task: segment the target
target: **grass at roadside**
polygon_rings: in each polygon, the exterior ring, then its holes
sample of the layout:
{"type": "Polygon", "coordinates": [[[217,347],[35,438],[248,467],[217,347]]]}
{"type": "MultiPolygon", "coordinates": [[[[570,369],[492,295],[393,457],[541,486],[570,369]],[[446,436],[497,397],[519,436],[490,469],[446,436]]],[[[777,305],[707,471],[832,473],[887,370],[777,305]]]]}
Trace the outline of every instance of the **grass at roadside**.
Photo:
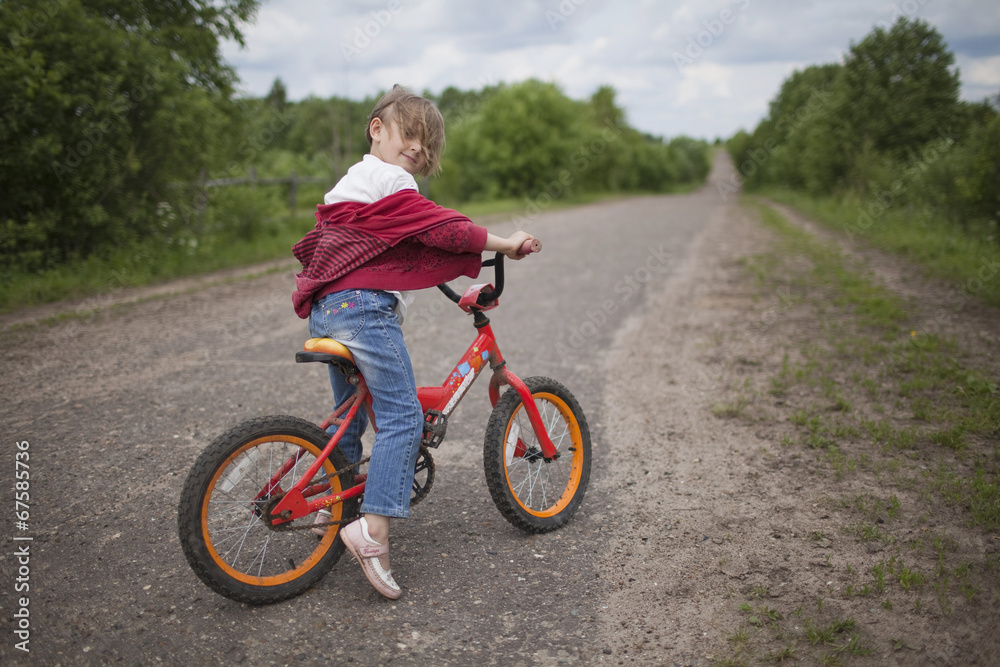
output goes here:
{"type": "Polygon", "coordinates": [[[877,198],[862,200],[855,195],[845,194],[834,198],[816,199],[791,190],[767,189],[759,194],[794,207],[810,217],[840,232],[852,243],[860,245],[869,244],[906,258],[925,267],[931,274],[952,282],[959,288],[990,305],[1000,306],[1000,232],[996,227],[978,226],[973,229],[959,230],[956,224],[916,214],[902,206],[888,208],[877,198]]]}
{"type": "Polygon", "coordinates": [[[296,224],[275,233],[251,239],[194,247],[165,249],[147,244],[117,249],[102,256],[72,263],[39,274],[27,275],[20,274],[4,276],[0,296],[0,313],[57,301],[99,296],[121,288],[146,286],[175,279],[287,257],[291,259],[290,249],[312,225],[307,225],[304,230],[296,224]]]}
{"type": "MultiPolygon", "coordinates": [[[[809,460],[814,473],[833,489],[820,503],[850,518],[839,527],[843,535],[808,535],[827,554],[821,567],[843,570],[849,583],[830,593],[840,601],[860,600],[884,614],[928,613],[943,616],[981,613],[1000,604],[1000,393],[996,379],[977,370],[976,361],[945,336],[916,330],[920,308],[866,278],[863,266],[790,223],[770,207],[753,204],[763,223],[776,233],[777,244],[768,252],[745,259],[745,269],[760,303],[781,303],[775,311],[762,313],[770,343],[737,358],[744,381],[712,409],[716,417],[772,425],[784,431],[784,456],[809,460]]],[[[823,611],[823,597],[810,609],[781,609],[764,595],[745,594],[736,603],[745,618],[728,635],[729,654],[716,664],[727,665],[804,661],[814,664],[838,664],[870,653],[864,620],[831,617],[823,611]]],[[[892,637],[895,651],[903,651],[920,637],[892,637]]]]}

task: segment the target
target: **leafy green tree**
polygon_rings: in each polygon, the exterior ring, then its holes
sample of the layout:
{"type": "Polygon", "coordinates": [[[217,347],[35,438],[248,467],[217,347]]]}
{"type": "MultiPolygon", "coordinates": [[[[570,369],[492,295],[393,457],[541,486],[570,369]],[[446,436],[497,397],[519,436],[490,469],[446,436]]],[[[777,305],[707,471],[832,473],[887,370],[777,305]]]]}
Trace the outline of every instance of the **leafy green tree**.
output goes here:
{"type": "Polygon", "coordinates": [[[287,97],[287,89],[280,77],[275,79],[268,94],[264,99],[265,103],[279,111],[283,111],[287,106],[288,102],[287,97]]]}
{"type": "Polygon", "coordinates": [[[156,215],[172,181],[193,179],[200,170],[224,161],[232,147],[223,138],[239,110],[231,102],[235,74],[219,57],[219,39],[243,40],[238,27],[254,15],[257,0],[177,0],[168,4],[151,0],[4,0],[0,5],[0,22],[8,37],[0,43],[0,177],[5,195],[0,201],[2,267],[33,271],[161,233],[167,222],[156,215]]]}
{"type": "Polygon", "coordinates": [[[916,149],[941,134],[949,134],[958,103],[959,77],[954,67],[954,56],[947,48],[940,34],[926,22],[902,17],[888,30],[877,28],[858,44],[852,46],[844,62],[835,92],[838,97],[837,109],[851,129],[856,148],[870,142],[874,149],[895,159],[910,158],[916,149]]]}

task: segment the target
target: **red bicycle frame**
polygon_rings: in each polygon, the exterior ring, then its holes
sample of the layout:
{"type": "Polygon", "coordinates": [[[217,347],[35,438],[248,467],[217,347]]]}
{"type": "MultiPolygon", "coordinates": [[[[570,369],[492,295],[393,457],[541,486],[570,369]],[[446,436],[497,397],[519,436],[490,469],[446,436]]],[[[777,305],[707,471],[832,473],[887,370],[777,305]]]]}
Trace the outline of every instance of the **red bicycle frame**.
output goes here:
{"type": "MultiPolygon", "coordinates": [[[[513,387],[519,394],[545,459],[552,460],[557,454],[529,390],[522,380],[508,370],[488,319],[484,318],[476,322],[477,336],[441,386],[417,387],[418,398],[424,413],[433,410],[449,417],[482,371],[488,366],[493,372],[489,385],[489,398],[494,408],[500,398],[500,386],[507,385],[513,387]]],[[[274,524],[286,523],[364,493],[366,475],[356,475],[356,484],[338,493],[313,500],[307,499],[328,490],[329,486],[321,483],[309,485],[363,405],[367,411],[373,428],[377,429],[372,408],[371,396],[363,377],[359,374],[349,378],[358,387],[355,395],[346,401],[320,425],[324,430],[333,425],[339,426],[318,458],[272,510],[271,514],[274,524]]],[[[298,455],[288,460],[269,481],[255,500],[283,493],[279,481],[297,463],[298,455]]],[[[496,306],[495,298],[486,306],[471,306],[481,293],[493,290],[491,285],[473,285],[463,296],[460,305],[469,312],[487,310],[496,306]]],[[[527,449],[519,437],[514,454],[523,457],[527,449]]]]}

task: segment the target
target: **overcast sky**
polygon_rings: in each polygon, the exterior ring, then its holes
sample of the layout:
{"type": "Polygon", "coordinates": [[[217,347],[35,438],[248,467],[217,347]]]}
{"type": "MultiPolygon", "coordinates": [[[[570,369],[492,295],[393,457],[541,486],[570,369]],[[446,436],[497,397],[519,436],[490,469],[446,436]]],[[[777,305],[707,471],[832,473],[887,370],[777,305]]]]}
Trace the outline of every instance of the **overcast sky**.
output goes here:
{"type": "Polygon", "coordinates": [[[278,76],[285,82],[290,98],[340,96],[358,100],[400,83],[417,91],[439,93],[450,84],[464,90],[534,78],[556,83],[570,97],[583,100],[604,84],[612,85],[632,127],[668,138],[681,134],[709,139],[730,136],[740,128],[752,130],[767,111],[767,106],[788,74],[811,65],[840,61],[852,42],[858,42],[877,25],[889,26],[901,15],[926,20],[942,34],[960,69],[963,99],[977,101],[1000,92],[1000,3],[996,0],[795,0],[519,0],[499,3],[480,0],[264,0],[255,24],[245,29],[246,49],[226,43],[223,56],[236,67],[246,94],[263,96],[278,76]]]}

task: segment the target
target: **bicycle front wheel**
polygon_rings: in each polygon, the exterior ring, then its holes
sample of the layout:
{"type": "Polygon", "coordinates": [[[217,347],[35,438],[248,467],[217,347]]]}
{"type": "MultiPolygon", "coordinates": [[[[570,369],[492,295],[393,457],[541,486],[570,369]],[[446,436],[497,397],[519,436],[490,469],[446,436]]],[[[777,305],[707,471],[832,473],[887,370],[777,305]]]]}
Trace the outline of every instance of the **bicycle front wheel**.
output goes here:
{"type": "Polygon", "coordinates": [[[529,533],[542,533],[557,529],[568,521],[582,502],[589,480],[591,464],[591,440],[585,416],[575,397],[561,383],[546,377],[532,377],[525,380],[549,437],[560,456],[551,462],[544,459],[538,438],[531,424],[520,395],[512,387],[505,392],[491,414],[484,443],[484,468],[490,493],[499,511],[513,525],[529,533]]]}
{"type": "MultiPolygon", "coordinates": [[[[184,484],[179,507],[179,536],[187,561],[201,580],[216,592],[233,600],[253,604],[273,603],[293,597],[316,585],[346,550],[338,536],[340,524],[330,523],[322,536],[314,532],[316,514],[311,514],[284,525],[269,526],[265,517],[270,501],[290,489],[321,454],[330,436],[311,422],[288,416],[270,416],[244,422],[216,439],[200,456],[184,484]]],[[[340,492],[353,484],[353,471],[342,450],[335,448],[310,484],[307,499],[340,492]]],[[[358,513],[356,498],[331,506],[331,521],[350,519],[358,513]]]]}

